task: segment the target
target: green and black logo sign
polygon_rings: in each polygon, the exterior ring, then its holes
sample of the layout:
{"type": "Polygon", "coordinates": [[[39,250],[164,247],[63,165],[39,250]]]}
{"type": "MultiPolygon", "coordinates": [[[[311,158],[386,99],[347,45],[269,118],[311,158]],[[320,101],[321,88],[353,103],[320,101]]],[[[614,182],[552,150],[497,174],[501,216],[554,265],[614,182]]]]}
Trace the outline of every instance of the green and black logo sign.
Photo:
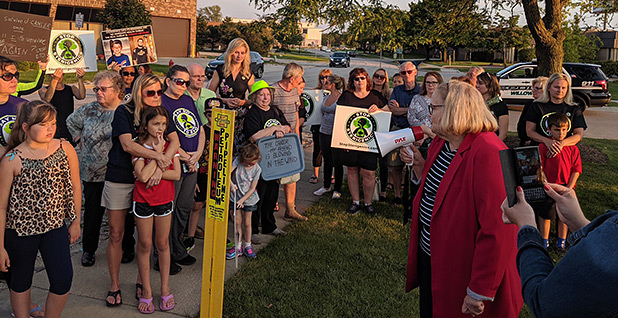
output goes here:
{"type": "Polygon", "coordinates": [[[312,97],[308,94],[304,92],[300,94],[300,97],[302,102],[305,107],[305,109],[307,113],[307,118],[310,118],[313,113],[315,109],[314,101],[312,97]]]}
{"type": "Polygon", "coordinates": [[[56,36],[52,41],[52,54],[55,60],[59,63],[63,65],[71,66],[76,64],[80,62],[83,58],[83,49],[84,45],[77,35],[70,33],[61,33],[56,36]]]}
{"type": "Polygon", "coordinates": [[[366,112],[361,111],[351,114],[346,121],[346,133],[349,138],[353,141],[359,143],[366,143],[370,141],[374,138],[373,132],[377,130],[377,125],[376,121],[373,116],[366,112]]]}

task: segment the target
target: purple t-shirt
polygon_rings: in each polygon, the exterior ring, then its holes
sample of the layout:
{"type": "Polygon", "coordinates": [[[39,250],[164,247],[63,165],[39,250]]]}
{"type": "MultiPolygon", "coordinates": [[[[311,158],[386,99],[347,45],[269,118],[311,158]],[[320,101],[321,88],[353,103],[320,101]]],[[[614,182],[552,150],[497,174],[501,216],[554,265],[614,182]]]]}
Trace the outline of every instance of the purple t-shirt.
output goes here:
{"type": "Polygon", "coordinates": [[[163,107],[167,109],[170,117],[170,121],[174,123],[179,139],[181,148],[185,151],[190,152],[196,151],[199,143],[199,134],[202,124],[193,100],[189,95],[183,95],[175,100],[164,94],[161,96],[161,103],[163,107]]]}
{"type": "Polygon", "coordinates": [[[16,119],[17,112],[19,103],[20,104],[28,101],[22,98],[17,97],[10,95],[6,103],[0,105],[0,128],[2,133],[0,135],[0,146],[6,147],[8,143],[9,137],[16,119]]]}

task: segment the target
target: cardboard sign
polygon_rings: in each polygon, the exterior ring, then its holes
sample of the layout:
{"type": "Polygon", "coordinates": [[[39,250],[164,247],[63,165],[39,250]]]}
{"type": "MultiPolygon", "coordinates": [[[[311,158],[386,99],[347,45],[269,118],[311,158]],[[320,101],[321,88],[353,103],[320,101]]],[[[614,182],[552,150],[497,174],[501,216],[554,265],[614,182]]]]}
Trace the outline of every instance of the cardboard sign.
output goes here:
{"type": "Polygon", "coordinates": [[[262,170],[262,178],[267,181],[278,179],[299,173],[305,170],[304,155],[302,145],[299,136],[294,133],[287,133],[284,137],[278,138],[271,136],[263,138],[258,141],[258,146],[260,150],[261,158],[259,164],[262,170]]]}
{"type": "Polygon", "coordinates": [[[370,114],[367,109],[361,108],[338,105],[335,112],[335,118],[334,122],[331,147],[345,149],[376,153],[379,153],[373,133],[376,131],[383,132],[389,132],[391,113],[389,112],[380,111],[370,114]]]}
{"type": "Polygon", "coordinates": [[[81,68],[88,72],[97,72],[96,53],[96,49],[94,31],[58,30],[52,30],[50,35],[48,55],[50,59],[47,68],[47,73],[52,74],[56,69],[61,68],[64,73],[75,73],[76,68],[81,68]]]}
{"type": "Polygon", "coordinates": [[[321,123],[322,114],[321,109],[324,98],[325,99],[329,96],[330,92],[326,90],[305,90],[301,95],[301,100],[304,104],[305,108],[307,112],[307,116],[306,125],[320,125],[321,123]]]}
{"type": "Polygon", "coordinates": [[[0,55],[14,60],[23,61],[45,61],[47,56],[50,36],[50,32],[52,27],[52,19],[49,17],[18,12],[0,9],[0,23],[2,26],[0,29],[0,55]]]}
{"type": "Polygon", "coordinates": [[[101,36],[106,63],[110,69],[114,62],[122,67],[153,63],[157,62],[156,50],[151,25],[143,26],[111,30],[105,30],[101,32],[101,36]]]}

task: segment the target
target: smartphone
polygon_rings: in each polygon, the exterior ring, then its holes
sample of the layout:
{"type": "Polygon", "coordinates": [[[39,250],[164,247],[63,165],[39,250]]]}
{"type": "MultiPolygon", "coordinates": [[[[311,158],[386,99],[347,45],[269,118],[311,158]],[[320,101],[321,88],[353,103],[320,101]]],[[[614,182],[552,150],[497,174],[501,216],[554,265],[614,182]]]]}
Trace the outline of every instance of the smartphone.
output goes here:
{"type": "Polygon", "coordinates": [[[521,147],[500,151],[500,156],[507,195],[510,207],[517,203],[515,191],[517,186],[521,186],[524,192],[525,198],[528,203],[542,202],[548,199],[542,185],[546,182],[546,178],[543,172],[538,146],[531,146],[527,147],[521,147]]]}

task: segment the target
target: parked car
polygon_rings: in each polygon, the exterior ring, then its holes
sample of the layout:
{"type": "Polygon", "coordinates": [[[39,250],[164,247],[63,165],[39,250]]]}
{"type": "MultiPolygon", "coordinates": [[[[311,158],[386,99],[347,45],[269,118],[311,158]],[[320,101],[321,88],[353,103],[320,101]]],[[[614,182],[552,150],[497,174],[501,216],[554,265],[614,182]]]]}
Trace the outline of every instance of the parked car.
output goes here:
{"type": "Polygon", "coordinates": [[[346,68],[350,66],[350,58],[346,52],[335,52],[330,56],[330,60],[329,67],[335,67],[339,66],[346,67],[346,68]]]}
{"type": "Polygon", "coordinates": [[[357,55],[355,51],[348,51],[347,53],[349,57],[357,57],[357,55]]]}
{"type": "MultiPolygon", "coordinates": [[[[574,100],[583,111],[586,107],[607,105],[611,99],[611,95],[608,90],[608,78],[602,71],[600,65],[593,64],[573,63],[563,63],[563,73],[571,78],[571,84],[574,100]]],[[[515,64],[500,71],[496,74],[499,80],[502,93],[500,97],[508,104],[523,104],[532,99],[532,95],[531,84],[532,80],[538,76],[537,66],[537,62],[525,62],[515,64]]]]}
{"type": "MultiPolygon", "coordinates": [[[[254,51],[250,51],[251,62],[250,67],[251,71],[252,71],[256,78],[262,78],[264,71],[264,62],[263,58],[259,53],[254,51]]],[[[216,68],[220,65],[225,64],[224,58],[224,54],[221,54],[220,56],[213,60],[209,62],[205,70],[206,75],[208,79],[211,79],[216,68]]]]}

